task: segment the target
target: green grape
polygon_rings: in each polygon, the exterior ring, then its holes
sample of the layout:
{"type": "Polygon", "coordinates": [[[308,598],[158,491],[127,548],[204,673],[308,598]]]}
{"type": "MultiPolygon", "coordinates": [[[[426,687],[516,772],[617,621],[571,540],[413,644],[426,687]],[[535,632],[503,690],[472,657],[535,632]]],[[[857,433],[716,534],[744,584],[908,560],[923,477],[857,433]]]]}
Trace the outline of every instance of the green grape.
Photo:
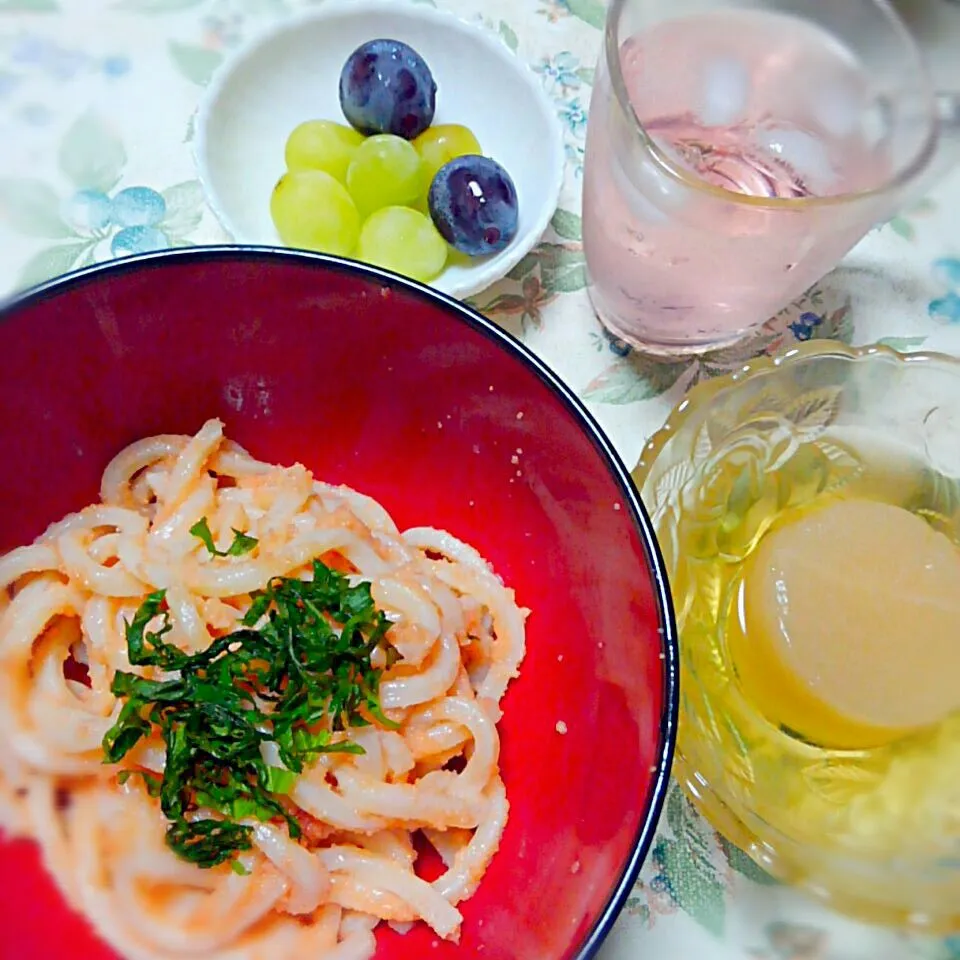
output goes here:
{"type": "Polygon", "coordinates": [[[482,150],[479,142],[471,130],[465,126],[457,124],[444,124],[431,127],[412,142],[423,160],[426,186],[425,193],[439,169],[451,160],[463,155],[482,155],[482,150]]]}
{"type": "Polygon", "coordinates": [[[414,203],[422,193],[422,165],[420,156],[410,142],[396,136],[385,134],[369,137],[357,150],[347,170],[347,186],[361,214],[367,216],[384,207],[409,205],[414,203]]]}
{"type": "Polygon", "coordinates": [[[315,169],[326,172],[345,185],[348,167],[357,149],[364,141],[364,137],[354,129],[328,120],[311,120],[300,124],[291,133],[286,143],[285,156],[287,168],[291,171],[315,169]]]}
{"type": "Polygon", "coordinates": [[[283,174],[274,189],[270,204],[272,219],[285,245],[339,255],[350,255],[356,246],[360,230],[360,216],[354,203],[344,186],[327,173],[317,170],[300,170],[283,174]]]}
{"type": "Polygon", "coordinates": [[[431,281],[443,271],[448,255],[448,246],[429,217],[407,207],[389,206],[376,212],[363,224],[356,253],[359,259],[423,282],[431,281]]]}

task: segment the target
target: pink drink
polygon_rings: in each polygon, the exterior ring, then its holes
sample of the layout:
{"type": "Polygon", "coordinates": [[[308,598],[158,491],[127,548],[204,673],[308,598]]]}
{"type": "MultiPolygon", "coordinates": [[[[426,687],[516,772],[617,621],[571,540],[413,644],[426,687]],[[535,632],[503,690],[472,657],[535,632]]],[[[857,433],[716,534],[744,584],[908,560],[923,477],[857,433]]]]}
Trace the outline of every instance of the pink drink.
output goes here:
{"type": "Polygon", "coordinates": [[[680,353],[733,342],[751,327],[763,322],[832,268],[880,216],[890,197],[845,197],[884,186],[890,170],[885,103],[871,91],[866,73],[852,52],[824,29],[797,18],[769,12],[726,10],[662,22],[630,38],[619,49],[627,95],[650,143],[637,133],[635,121],[618,104],[602,57],[593,92],[584,185],[584,230],[591,298],[603,321],[617,336],[653,352],[680,353]],[[804,203],[809,197],[837,197],[838,203],[804,203]]]}

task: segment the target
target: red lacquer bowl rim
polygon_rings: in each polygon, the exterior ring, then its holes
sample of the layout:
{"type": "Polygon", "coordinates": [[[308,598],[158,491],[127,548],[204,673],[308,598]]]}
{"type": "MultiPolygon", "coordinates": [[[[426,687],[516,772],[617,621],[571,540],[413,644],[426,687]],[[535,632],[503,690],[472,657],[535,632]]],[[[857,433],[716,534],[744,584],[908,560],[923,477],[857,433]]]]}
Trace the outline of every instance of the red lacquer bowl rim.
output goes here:
{"type": "Polygon", "coordinates": [[[606,902],[574,954],[573,960],[593,959],[612,928],[638,876],[651,847],[667,793],[676,740],[679,706],[679,649],[676,622],[663,558],[649,517],[627,468],[593,415],[557,374],[519,340],[471,307],[443,293],[392,272],[349,259],[305,251],[258,245],[211,245],[135,255],[73,271],[23,291],[0,304],[0,324],[22,308],[41,303],[98,278],[134,272],[171,263],[214,262],[225,258],[273,263],[285,261],[355,276],[364,281],[385,283],[434,306],[483,335],[498,348],[514,355],[557,397],[582,428],[620,490],[628,513],[644,545],[659,618],[663,660],[663,707],[659,727],[658,759],[648,808],[640,824],[629,857],[606,902]]]}

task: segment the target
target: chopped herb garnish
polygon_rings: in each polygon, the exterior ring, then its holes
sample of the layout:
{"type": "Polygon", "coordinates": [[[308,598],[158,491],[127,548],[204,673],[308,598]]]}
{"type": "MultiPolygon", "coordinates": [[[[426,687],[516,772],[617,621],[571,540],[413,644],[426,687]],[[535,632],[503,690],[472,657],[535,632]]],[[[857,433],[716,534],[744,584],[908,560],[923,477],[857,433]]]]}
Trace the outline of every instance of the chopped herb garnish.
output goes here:
{"type": "Polygon", "coordinates": [[[156,799],[160,798],[162,785],[162,776],[145,770],[123,770],[118,776],[118,783],[122,785],[134,776],[140,776],[150,797],[156,799]]]}
{"type": "Polygon", "coordinates": [[[390,624],[372,601],[369,582],[351,586],[347,578],[315,560],[312,581],[278,577],[256,594],[239,630],[214,640],[206,650],[190,655],[164,639],[172,628],[163,590],[149,595],[125,628],[130,664],[160,668],[167,677],[155,680],[118,670],[110,689],[125,700],[117,721],[102,740],[106,763],[119,763],[142,738],[158,731],[167,749],[163,776],[139,770],[120,772],[121,783],[139,774],[153,797],[157,796],[169,821],[166,842],[180,857],[207,869],[230,860],[236,870],[235,853],[251,848],[251,828],[239,820],[286,821],[291,838],[300,836],[299,824],[280,800],[294,788],[298,775],[323,752],[363,753],[363,748],[341,736],[347,729],[376,723],[389,728],[396,727],[382,713],[379,700],[380,671],[370,663],[375,650],[393,651],[384,636],[390,624]],[[275,743],[282,767],[265,763],[260,747],[265,742],[275,743]],[[222,820],[200,815],[201,808],[215,812],[222,820]]]}
{"type": "Polygon", "coordinates": [[[190,528],[190,534],[201,540],[212,555],[220,557],[233,556],[240,556],[250,552],[256,547],[259,541],[255,538],[233,528],[234,539],[227,551],[221,551],[217,549],[206,517],[204,517],[190,528]]]}
{"type": "Polygon", "coordinates": [[[286,795],[290,793],[295,785],[297,777],[294,773],[288,770],[272,766],[267,766],[267,781],[266,788],[270,793],[286,795]]]}

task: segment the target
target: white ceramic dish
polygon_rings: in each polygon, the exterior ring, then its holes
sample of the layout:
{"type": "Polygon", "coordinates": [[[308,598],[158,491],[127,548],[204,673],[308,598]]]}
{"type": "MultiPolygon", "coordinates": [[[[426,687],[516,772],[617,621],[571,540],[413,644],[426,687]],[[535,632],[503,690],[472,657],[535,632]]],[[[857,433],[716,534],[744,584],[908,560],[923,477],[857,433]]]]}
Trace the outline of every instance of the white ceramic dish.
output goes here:
{"type": "Polygon", "coordinates": [[[344,122],[338,99],[339,74],[347,57],[361,43],[381,36],[401,40],[418,50],[430,66],[438,85],[436,123],[463,122],[475,132],[485,153],[500,162],[514,179],[519,199],[519,233],[510,246],[496,255],[449,267],[431,285],[451,295],[464,298],[482,290],[508,273],[539,240],[555,211],[562,183],[565,158],[562,133],[556,113],[534,72],[486,30],[429,7],[392,0],[351,0],[329,3],[308,14],[287,18],[226,61],[205,92],[198,112],[195,151],[199,177],[214,214],[237,243],[278,245],[280,241],[269,214],[269,198],[284,169],[284,145],[291,130],[303,120],[321,118],[344,122]]]}

